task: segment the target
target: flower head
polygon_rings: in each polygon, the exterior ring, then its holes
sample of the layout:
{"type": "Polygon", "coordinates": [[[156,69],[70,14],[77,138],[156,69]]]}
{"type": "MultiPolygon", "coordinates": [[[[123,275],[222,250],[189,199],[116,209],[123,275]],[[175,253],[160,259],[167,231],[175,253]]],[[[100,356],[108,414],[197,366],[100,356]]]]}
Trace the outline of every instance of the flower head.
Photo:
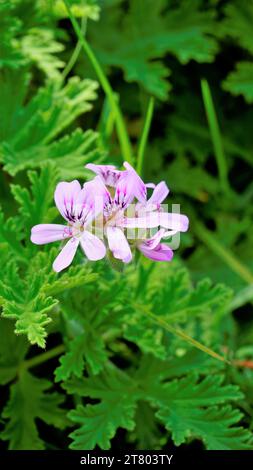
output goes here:
{"type": "Polygon", "coordinates": [[[32,228],[31,241],[36,244],[43,244],[68,239],[53,264],[54,270],[58,272],[70,265],[79,244],[89,260],[101,260],[106,254],[106,247],[101,238],[105,237],[105,242],[114,257],[128,264],[132,259],[133,250],[138,249],[144,256],[157,261],[170,261],[173,256],[173,251],[162,239],[187,230],[189,221],[185,215],[165,211],[162,203],[170,192],[164,181],[155,186],[153,183],[145,184],[130,164],[125,162],[123,171],[118,170],[112,165],[101,165],[89,164],[85,166],[95,173],[95,177],[81,188],[80,183],[76,180],[69,182],[62,182],[57,185],[55,192],[55,203],[62,216],[66,221],[68,225],[46,224],[40,224],[32,228]],[[147,187],[153,190],[151,196],[147,198],[147,187]],[[151,230],[155,228],[156,232],[151,234],[151,230]]]}
{"type": "Polygon", "coordinates": [[[57,185],[55,192],[55,202],[59,211],[69,225],[47,224],[40,224],[33,227],[31,234],[31,241],[36,244],[44,244],[56,241],[69,239],[60,252],[53,264],[54,271],[59,272],[70,265],[73,259],[79,244],[83,250],[88,259],[96,261],[103,258],[107,252],[104,243],[90,231],[92,221],[98,215],[99,209],[95,203],[95,192],[99,193],[100,187],[96,180],[85,184],[82,190],[79,182],[75,180],[71,182],[62,182],[57,185]]]}
{"type": "Polygon", "coordinates": [[[87,167],[96,173],[101,179],[101,183],[104,184],[104,220],[105,234],[107,238],[109,247],[114,257],[121,260],[125,263],[129,263],[132,259],[132,253],[130,245],[139,249],[146,256],[150,258],[152,254],[150,251],[155,242],[154,251],[152,259],[167,261],[172,260],[173,252],[167,245],[160,243],[161,237],[165,235],[165,230],[158,231],[156,235],[150,238],[148,229],[159,228],[170,230],[171,234],[187,231],[189,222],[186,215],[164,212],[161,205],[168,194],[169,190],[165,182],[161,182],[157,185],[152,184],[146,185],[132,167],[126,161],[123,166],[127,169],[121,172],[111,166],[95,165],[87,165],[87,167]],[[147,187],[153,187],[153,192],[151,197],[147,200],[147,187]],[[143,241],[143,230],[141,239],[137,239],[139,231],[135,229],[144,229],[145,233],[143,241]],[[130,231],[134,232],[134,241],[128,236],[130,231]],[[113,186],[114,193],[112,196],[112,190],[107,189],[105,185],[113,186]],[[135,201],[132,212],[128,206],[135,201]],[[112,183],[112,179],[114,184],[107,183],[108,179],[112,183]],[[133,216],[129,217],[130,211],[133,216]]]}

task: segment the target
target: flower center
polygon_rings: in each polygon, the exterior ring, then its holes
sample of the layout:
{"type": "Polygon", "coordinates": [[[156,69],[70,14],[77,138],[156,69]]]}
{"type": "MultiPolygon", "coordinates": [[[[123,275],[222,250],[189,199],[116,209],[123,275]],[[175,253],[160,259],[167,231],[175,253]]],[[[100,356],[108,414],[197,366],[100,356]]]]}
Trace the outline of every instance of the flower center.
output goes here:
{"type": "Polygon", "coordinates": [[[81,237],[85,229],[84,225],[83,224],[79,222],[75,222],[72,226],[72,231],[73,237],[77,238],[81,237]]]}
{"type": "Polygon", "coordinates": [[[111,213],[108,214],[105,218],[105,225],[108,226],[117,226],[120,221],[121,221],[123,217],[124,211],[117,208],[114,208],[111,213]]]}

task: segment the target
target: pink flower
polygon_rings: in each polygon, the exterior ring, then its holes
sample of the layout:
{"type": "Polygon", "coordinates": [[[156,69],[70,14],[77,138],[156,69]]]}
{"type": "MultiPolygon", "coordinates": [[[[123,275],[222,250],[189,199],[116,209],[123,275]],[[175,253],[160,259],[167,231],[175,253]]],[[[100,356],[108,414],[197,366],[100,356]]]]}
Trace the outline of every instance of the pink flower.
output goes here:
{"type": "Polygon", "coordinates": [[[102,187],[96,177],[93,181],[86,183],[82,190],[79,182],[75,180],[71,182],[62,182],[57,185],[54,196],[56,205],[63,218],[67,221],[68,225],[48,224],[43,224],[37,225],[32,228],[31,237],[32,242],[39,245],[53,242],[59,240],[69,239],[60,252],[53,264],[53,268],[57,273],[70,265],[76,252],[77,248],[80,244],[87,258],[94,261],[104,258],[106,251],[104,243],[96,236],[90,232],[92,222],[102,209],[103,207],[96,203],[95,198],[95,193],[97,201],[104,200],[104,196],[101,191],[102,187]]]}
{"type": "MultiPolygon", "coordinates": [[[[124,164],[126,170],[120,172],[112,166],[94,165],[94,164],[86,166],[96,173],[101,180],[101,185],[103,185],[104,203],[104,213],[105,231],[109,247],[114,257],[121,260],[125,263],[129,263],[132,259],[132,252],[126,234],[126,229],[146,229],[161,227],[173,231],[173,233],[180,231],[185,232],[188,228],[188,219],[185,215],[163,212],[160,207],[163,200],[167,197],[169,190],[163,181],[156,186],[149,183],[148,187],[154,187],[152,196],[147,201],[147,187],[132,167],[126,161],[124,164]],[[128,217],[125,212],[128,207],[136,198],[137,202],[134,212],[135,217],[128,217]],[[114,195],[112,196],[105,186],[106,184],[114,188],[114,195]]],[[[154,237],[143,240],[135,240],[134,244],[147,256],[157,260],[170,260],[173,255],[172,251],[167,245],[159,243],[165,232],[165,230],[157,233],[154,237]]]]}
{"type": "Polygon", "coordinates": [[[107,166],[90,164],[86,166],[97,174],[97,178],[100,178],[101,192],[104,196],[104,224],[105,232],[108,242],[109,248],[112,252],[115,258],[119,259],[128,264],[132,259],[132,253],[128,242],[124,232],[124,212],[134,199],[145,203],[147,190],[145,185],[133,168],[126,161],[124,164],[126,170],[120,172],[110,165],[107,166]],[[105,185],[107,185],[115,188],[113,197],[105,185]]]}
{"type": "Polygon", "coordinates": [[[122,194],[124,190],[128,195],[132,197],[132,201],[135,196],[138,201],[145,202],[147,193],[146,186],[134,169],[128,162],[124,162],[123,166],[127,169],[123,171],[118,170],[112,165],[103,165],[87,164],[86,167],[97,174],[101,179],[103,183],[107,186],[113,187],[122,192],[122,194]]]}
{"type": "Polygon", "coordinates": [[[31,241],[36,244],[50,243],[59,240],[68,240],[53,263],[54,270],[58,272],[70,265],[80,244],[87,258],[91,260],[100,260],[106,256],[106,247],[101,239],[105,234],[108,247],[114,257],[128,264],[132,259],[132,249],[138,249],[148,258],[158,261],[170,261],[173,256],[173,251],[162,239],[187,230],[189,221],[185,215],[166,212],[162,204],[169,192],[166,182],[160,182],[157,186],[152,183],[145,184],[129,163],[125,162],[123,171],[119,171],[112,165],[100,165],[90,164],[86,166],[97,175],[82,188],[77,180],[70,182],[62,182],[57,185],[55,192],[55,203],[63,218],[67,221],[67,225],[47,224],[40,224],[32,228],[31,241]],[[152,196],[147,200],[147,188],[153,188],[152,196]],[[150,235],[151,229],[158,229],[154,235],[150,235]]]}
{"type": "Polygon", "coordinates": [[[146,240],[142,241],[137,244],[137,248],[141,251],[144,256],[151,259],[155,261],[171,261],[173,256],[173,252],[171,248],[167,244],[161,243],[161,239],[166,236],[175,234],[175,232],[165,232],[165,229],[160,229],[154,236],[146,240]]]}
{"type": "Polygon", "coordinates": [[[123,226],[126,228],[149,228],[162,227],[175,232],[184,232],[188,230],[189,222],[188,217],[182,214],[164,212],[161,206],[161,204],[167,196],[169,192],[169,190],[165,182],[161,182],[155,186],[152,194],[150,198],[136,205],[135,217],[132,218],[126,217],[123,226]]]}

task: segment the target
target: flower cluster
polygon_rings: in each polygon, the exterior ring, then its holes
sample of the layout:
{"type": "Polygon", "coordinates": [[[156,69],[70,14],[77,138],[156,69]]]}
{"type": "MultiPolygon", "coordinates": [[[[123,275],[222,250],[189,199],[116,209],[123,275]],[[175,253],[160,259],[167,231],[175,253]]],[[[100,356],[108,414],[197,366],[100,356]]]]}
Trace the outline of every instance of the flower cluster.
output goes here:
{"type": "Polygon", "coordinates": [[[179,232],[185,232],[188,228],[188,218],[184,215],[166,212],[162,205],[169,192],[168,188],[164,181],[157,185],[151,184],[145,184],[129,163],[125,162],[123,171],[117,170],[113,165],[101,165],[89,164],[85,166],[97,175],[92,180],[84,184],[83,189],[77,180],[70,182],[60,182],[57,186],[55,192],[55,203],[60,213],[66,221],[68,225],[50,224],[41,224],[33,227],[31,233],[31,241],[36,244],[44,244],[60,240],[67,240],[53,264],[53,268],[57,273],[71,264],[79,244],[89,260],[95,261],[104,258],[108,249],[114,257],[128,264],[132,259],[134,250],[138,249],[148,258],[158,261],[170,261],[174,253],[167,243],[162,243],[162,239],[165,239],[179,232]],[[147,197],[147,188],[152,188],[152,194],[150,198],[147,197]]]}

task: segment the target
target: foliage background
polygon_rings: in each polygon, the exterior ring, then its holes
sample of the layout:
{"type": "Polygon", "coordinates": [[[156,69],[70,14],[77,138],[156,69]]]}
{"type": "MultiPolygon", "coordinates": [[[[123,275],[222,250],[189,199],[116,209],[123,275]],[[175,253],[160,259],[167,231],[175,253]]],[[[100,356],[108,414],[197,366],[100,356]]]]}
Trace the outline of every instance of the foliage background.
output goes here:
{"type": "Polygon", "coordinates": [[[190,231],[182,237],[180,248],[170,265],[156,264],[140,259],[120,273],[107,261],[94,264],[86,263],[81,254],[72,268],[57,276],[50,267],[59,247],[38,248],[28,240],[33,224],[56,221],[57,212],[53,205],[53,193],[57,181],[91,178],[83,165],[88,162],[122,164],[123,158],[115,126],[115,115],[91,64],[77,39],[62,0],[0,0],[0,112],[1,210],[0,231],[1,266],[0,283],[0,378],[1,390],[0,449],[67,449],[118,448],[161,449],[170,446],[215,449],[252,449],[253,377],[253,333],[252,310],[253,289],[252,228],[252,162],[253,42],[252,38],[253,0],[155,0],[70,0],[71,10],[109,79],[124,116],[135,158],[151,95],[155,98],[155,108],[149,137],[144,156],[143,175],[146,181],[166,180],[171,190],[170,201],[179,203],[191,220],[190,231]],[[216,353],[227,359],[229,364],[214,357],[216,353]]]}

